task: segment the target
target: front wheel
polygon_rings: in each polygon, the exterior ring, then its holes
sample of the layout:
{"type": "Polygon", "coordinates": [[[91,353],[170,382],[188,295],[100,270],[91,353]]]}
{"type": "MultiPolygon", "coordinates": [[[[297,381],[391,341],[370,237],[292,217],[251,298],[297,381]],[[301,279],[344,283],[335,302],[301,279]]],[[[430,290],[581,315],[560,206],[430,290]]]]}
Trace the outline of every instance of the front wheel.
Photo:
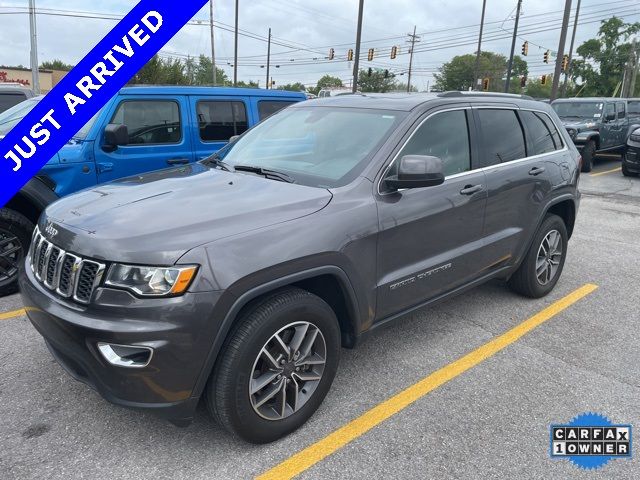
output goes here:
{"type": "Polygon", "coordinates": [[[28,219],[21,214],[13,210],[1,207],[0,212],[0,296],[4,296],[9,294],[14,293],[18,290],[17,279],[18,269],[21,262],[28,251],[34,226],[28,219]]]}
{"type": "Polygon", "coordinates": [[[624,160],[623,159],[622,168],[622,172],[623,176],[629,177],[638,176],[637,174],[630,171],[629,171],[624,162],[624,160]]]}
{"type": "Polygon", "coordinates": [[[539,298],[545,296],[552,291],[560,277],[565,263],[568,241],[568,235],[564,221],[556,215],[550,214],[545,219],[538,230],[532,243],[523,261],[518,269],[509,280],[508,285],[514,291],[522,295],[533,298],[539,298]]]}
{"type": "Polygon", "coordinates": [[[292,432],[306,422],[318,408],[329,390],[337,370],[340,352],[340,330],[335,314],[329,305],[317,296],[298,288],[290,288],[270,295],[245,313],[226,341],[220,358],[209,381],[206,392],[207,405],[216,420],[229,432],[251,443],[267,443],[278,439],[292,432]]]}
{"type": "Polygon", "coordinates": [[[593,167],[594,158],[596,153],[596,145],[593,140],[589,140],[584,147],[582,151],[582,172],[591,172],[593,167]]]}

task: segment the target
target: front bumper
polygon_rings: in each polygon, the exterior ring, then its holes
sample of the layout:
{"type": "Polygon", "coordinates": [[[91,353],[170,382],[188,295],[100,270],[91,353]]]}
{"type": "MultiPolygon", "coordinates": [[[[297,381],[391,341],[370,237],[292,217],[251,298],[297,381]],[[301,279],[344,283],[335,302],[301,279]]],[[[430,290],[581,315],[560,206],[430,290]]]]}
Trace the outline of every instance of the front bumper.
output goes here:
{"type": "Polygon", "coordinates": [[[44,338],[50,351],[63,368],[75,378],[91,386],[110,402],[130,408],[149,410],[178,424],[185,424],[191,421],[200,396],[194,392],[219,326],[213,317],[212,311],[220,292],[188,293],[180,297],[160,299],[139,299],[124,291],[98,287],[91,305],[81,305],[62,299],[43,287],[34,277],[29,267],[20,269],[19,281],[21,294],[28,317],[36,329],[44,338]],[[99,342],[150,347],[154,351],[148,367],[130,368],[115,366],[106,361],[96,347],[99,342]]]}
{"type": "Polygon", "coordinates": [[[636,146],[628,145],[626,152],[623,156],[622,161],[626,169],[632,173],[636,174],[640,174],[640,146],[636,146]]]}

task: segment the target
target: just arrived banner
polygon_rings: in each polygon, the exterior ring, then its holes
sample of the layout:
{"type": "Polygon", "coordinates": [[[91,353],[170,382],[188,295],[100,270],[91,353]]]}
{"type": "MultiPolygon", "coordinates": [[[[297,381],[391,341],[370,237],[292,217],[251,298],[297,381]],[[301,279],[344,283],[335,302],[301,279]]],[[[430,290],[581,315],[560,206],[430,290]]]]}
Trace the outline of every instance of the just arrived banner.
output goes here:
{"type": "Polygon", "coordinates": [[[209,0],[141,0],[125,18],[93,49],[51,92],[0,141],[0,208],[4,205],[106,104],[209,0]]]}

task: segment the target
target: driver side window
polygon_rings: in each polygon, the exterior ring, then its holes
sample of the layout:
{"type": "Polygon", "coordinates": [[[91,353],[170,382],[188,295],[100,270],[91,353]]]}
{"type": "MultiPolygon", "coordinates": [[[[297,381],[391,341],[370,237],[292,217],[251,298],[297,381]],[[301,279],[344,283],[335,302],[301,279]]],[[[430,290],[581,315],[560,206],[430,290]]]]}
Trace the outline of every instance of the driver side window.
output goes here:
{"type": "MultiPolygon", "coordinates": [[[[416,130],[411,138],[402,149],[398,156],[398,160],[407,155],[423,155],[439,157],[442,161],[444,175],[448,176],[471,170],[471,161],[467,115],[465,110],[454,110],[435,114],[427,120],[416,130]]],[[[389,173],[393,176],[399,162],[395,161],[389,173]]]]}

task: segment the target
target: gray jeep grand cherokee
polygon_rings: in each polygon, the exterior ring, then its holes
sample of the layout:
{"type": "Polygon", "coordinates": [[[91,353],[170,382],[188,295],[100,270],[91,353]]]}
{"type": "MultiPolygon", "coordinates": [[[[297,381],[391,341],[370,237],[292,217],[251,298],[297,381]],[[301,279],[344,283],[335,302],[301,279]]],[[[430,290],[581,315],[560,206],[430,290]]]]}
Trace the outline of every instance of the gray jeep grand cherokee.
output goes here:
{"type": "Polygon", "coordinates": [[[264,121],[215,155],[197,164],[154,172],[86,190],[56,202],[42,215],[19,280],[30,321],[45,339],[52,354],[71,375],[97,389],[107,400],[129,407],[149,409],[180,425],[190,422],[202,396],[214,417],[228,430],[250,442],[269,442],[294,431],[312,415],[327,394],[337,369],[341,346],[353,347],[364,334],[404,314],[455,295],[491,279],[505,279],[513,290],[529,297],[542,297],[553,289],[561,274],[579,202],[579,154],[550,106],[519,96],[449,93],[434,95],[357,95],[323,99],[294,105],[264,121]]]}

